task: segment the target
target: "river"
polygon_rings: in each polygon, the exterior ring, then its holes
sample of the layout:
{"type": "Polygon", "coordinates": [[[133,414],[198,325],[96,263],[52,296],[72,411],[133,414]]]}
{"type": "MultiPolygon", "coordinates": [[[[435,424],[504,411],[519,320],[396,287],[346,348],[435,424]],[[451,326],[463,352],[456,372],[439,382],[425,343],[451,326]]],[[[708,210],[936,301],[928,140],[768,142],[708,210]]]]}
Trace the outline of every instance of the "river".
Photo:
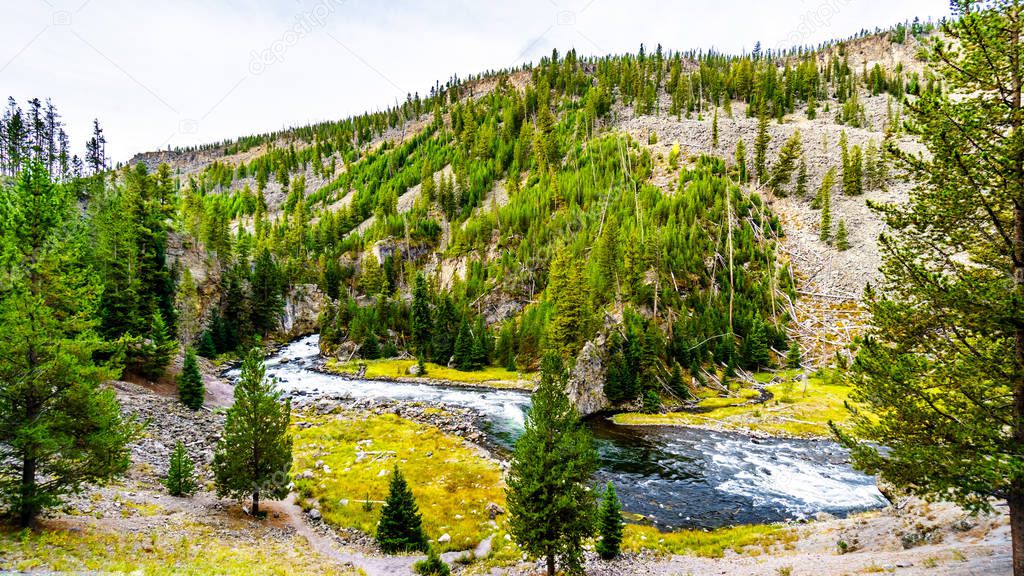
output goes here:
{"type": "MultiPolygon", "coordinates": [[[[710,528],[738,524],[771,522],[808,517],[820,511],[840,516],[885,505],[885,500],[876,487],[874,478],[850,468],[846,451],[834,442],[812,440],[754,439],[743,435],[688,428],[618,426],[598,417],[589,421],[600,455],[599,481],[613,481],[627,513],[641,514],[660,528],[710,528]]],[[[434,401],[471,409],[480,414],[490,441],[509,449],[521,432],[530,401],[528,392],[342,378],[313,370],[319,358],[317,334],[293,342],[267,358],[267,372],[284,391],[297,390],[345,395],[354,398],[386,398],[411,401],[434,401]]]]}

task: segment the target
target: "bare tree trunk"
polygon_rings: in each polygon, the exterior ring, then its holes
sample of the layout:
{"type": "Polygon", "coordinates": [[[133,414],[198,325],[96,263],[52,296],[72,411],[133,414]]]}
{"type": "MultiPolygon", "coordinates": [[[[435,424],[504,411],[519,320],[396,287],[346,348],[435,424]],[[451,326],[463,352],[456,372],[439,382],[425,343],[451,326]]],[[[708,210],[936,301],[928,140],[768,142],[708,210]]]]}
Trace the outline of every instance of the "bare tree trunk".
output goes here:
{"type": "MultiPolygon", "coordinates": [[[[1024,154],[1016,150],[1014,159],[1015,186],[1014,227],[1012,264],[1015,287],[1018,296],[1024,296],[1024,197],[1024,154]]],[[[1014,576],[1024,576],[1024,479],[1017,478],[1012,480],[1007,500],[1009,505],[1014,576]]],[[[1022,87],[1024,83],[1020,73],[1019,46],[1021,29],[1019,5],[1010,11],[1011,30],[1012,118],[1012,136],[1017,137],[1024,128],[1022,114],[1022,87]]],[[[1024,446],[1024,327],[1019,325],[1015,330],[1015,365],[1013,392],[1014,397],[1013,422],[1013,438],[1017,446],[1024,446]]]]}
{"type": "Polygon", "coordinates": [[[26,528],[34,527],[36,520],[36,460],[33,458],[26,458],[23,463],[22,470],[22,477],[20,491],[20,496],[19,523],[21,527],[26,528]]]}
{"type": "Polygon", "coordinates": [[[253,516],[258,516],[259,512],[259,490],[254,490],[252,494],[252,510],[251,512],[253,516]]]}
{"type": "Polygon", "coordinates": [[[1020,481],[1014,481],[1011,486],[1010,493],[1007,499],[1009,503],[1012,550],[1013,576],[1024,576],[1024,484],[1020,481]]]}
{"type": "Polygon", "coordinates": [[[548,576],[555,576],[556,572],[555,557],[554,553],[548,553],[546,558],[547,562],[547,572],[548,576]]]}

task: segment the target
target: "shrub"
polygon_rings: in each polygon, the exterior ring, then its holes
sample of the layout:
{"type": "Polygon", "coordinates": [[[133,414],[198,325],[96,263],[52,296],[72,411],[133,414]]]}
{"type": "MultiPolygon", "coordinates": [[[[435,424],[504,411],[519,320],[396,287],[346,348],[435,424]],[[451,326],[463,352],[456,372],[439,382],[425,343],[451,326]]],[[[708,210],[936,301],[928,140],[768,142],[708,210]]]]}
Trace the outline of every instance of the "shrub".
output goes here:
{"type": "Polygon", "coordinates": [[[421,576],[449,576],[450,572],[450,568],[440,557],[434,548],[430,548],[427,558],[422,560],[417,561],[414,565],[414,571],[421,576]]]}
{"type": "Polygon", "coordinates": [[[163,483],[172,496],[188,496],[194,494],[197,489],[194,474],[194,465],[183,444],[179,439],[176,444],[170,458],[168,474],[163,483]]]}

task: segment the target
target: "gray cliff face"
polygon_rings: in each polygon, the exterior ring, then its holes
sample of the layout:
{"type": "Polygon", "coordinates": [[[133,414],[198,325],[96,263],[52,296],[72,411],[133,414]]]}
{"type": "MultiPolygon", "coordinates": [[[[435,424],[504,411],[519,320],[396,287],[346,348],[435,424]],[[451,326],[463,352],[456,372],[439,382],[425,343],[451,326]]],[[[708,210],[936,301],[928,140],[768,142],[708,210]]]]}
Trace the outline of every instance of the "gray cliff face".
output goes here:
{"type": "Polygon", "coordinates": [[[603,391],[605,371],[600,350],[598,346],[593,340],[585,344],[570,375],[566,391],[570,401],[582,416],[588,416],[601,411],[611,406],[603,391]]]}
{"type": "Polygon", "coordinates": [[[326,295],[314,284],[300,284],[294,286],[285,298],[285,307],[278,330],[289,339],[292,339],[316,332],[318,328],[318,319],[326,304],[326,295]]]}

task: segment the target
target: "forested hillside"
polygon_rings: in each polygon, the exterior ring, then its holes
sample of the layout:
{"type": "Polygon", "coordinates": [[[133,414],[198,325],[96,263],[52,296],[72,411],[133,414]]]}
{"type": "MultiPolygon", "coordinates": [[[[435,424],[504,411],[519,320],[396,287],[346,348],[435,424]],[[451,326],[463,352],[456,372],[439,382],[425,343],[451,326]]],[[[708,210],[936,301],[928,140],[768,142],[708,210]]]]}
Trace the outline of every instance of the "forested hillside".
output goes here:
{"type": "Polygon", "coordinates": [[[774,207],[785,197],[783,218],[813,218],[816,247],[833,244],[872,257],[871,222],[851,228],[836,204],[864,205],[856,196],[889,188],[885,146],[901,142],[916,129],[902,118],[903,101],[942,88],[914,57],[914,46],[927,29],[917,24],[812,49],[742,55],[640,49],[637,54],[587,59],[555,53],[533,67],[449,82],[384,112],[206,147],[141,155],[152,169],[169,160],[178,183],[173,234],[192,265],[183,267],[178,286],[185,340],[219,354],[275,332],[284,299],[298,285],[316,285],[327,297],[319,324],[322,348],[345,359],[405,355],[466,370],[492,364],[514,369],[535,369],[545,346],[555,346],[570,360],[592,339],[602,345],[606,394],[614,404],[656,394],[685,400],[696,386],[730,376],[736,368],[754,370],[783,360],[770,350],[815,349],[817,362],[832,362],[814,339],[797,342],[808,330],[791,323],[799,315],[797,285],[814,271],[794,268],[793,247],[774,207]]]}
{"type": "Polygon", "coordinates": [[[659,395],[685,400],[698,387],[732,375],[737,368],[752,370],[781,361],[774,352],[800,348],[792,328],[800,274],[780,240],[786,232],[769,202],[789,195],[821,212],[821,241],[849,247],[849,223],[831,216],[833,197],[853,197],[888,185],[884,146],[913,128],[899,116],[903,100],[941,88],[908,54],[926,27],[901,28],[818,48],[740,56],[641,49],[637,54],[591,59],[554,53],[533,67],[450,82],[383,112],[195,149],[141,155],[124,167],[108,171],[98,122],[84,162],[70,158],[55,108],[32,101],[24,112],[12,99],[3,124],[6,172],[29,157],[76,190],[90,237],[90,262],[104,277],[99,316],[102,336],[142,338],[127,349],[129,370],[156,379],[172,353],[174,337],[210,358],[280,333],[285,303],[298,287],[323,292],[304,313],[320,314],[321,347],[345,359],[408,356],[466,370],[494,364],[511,369],[535,370],[543,348],[554,347],[570,360],[592,339],[601,344],[607,396],[613,404],[645,398],[648,409],[657,409],[659,395]],[[817,146],[841,148],[843,163],[835,169],[816,161],[817,146]],[[876,103],[885,98],[886,114],[880,119],[876,103]]]}

